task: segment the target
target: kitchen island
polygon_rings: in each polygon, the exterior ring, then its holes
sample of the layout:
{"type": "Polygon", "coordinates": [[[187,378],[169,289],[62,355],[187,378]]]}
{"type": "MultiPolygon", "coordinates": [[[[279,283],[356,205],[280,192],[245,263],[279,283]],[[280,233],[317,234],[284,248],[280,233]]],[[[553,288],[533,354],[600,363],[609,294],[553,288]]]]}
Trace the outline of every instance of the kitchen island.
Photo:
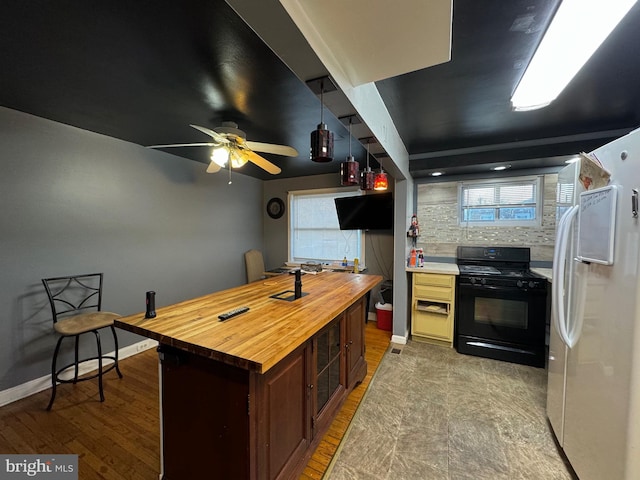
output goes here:
{"type": "Polygon", "coordinates": [[[186,478],[213,478],[254,479],[297,478],[318,443],[348,394],[365,377],[364,344],[364,324],[367,313],[367,293],[382,280],[381,276],[323,272],[316,275],[302,275],[302,297],[294,299],[294,275],[282,275],[157,309],[157,316],[148,320],[143,313],[117,319],[118,327],[159,341],[161,422],[161,478],[167,480],[186,478]],[[250,307],[248,311],[224,321],[218,321],[218,315],[242,306],[250,307]]]}

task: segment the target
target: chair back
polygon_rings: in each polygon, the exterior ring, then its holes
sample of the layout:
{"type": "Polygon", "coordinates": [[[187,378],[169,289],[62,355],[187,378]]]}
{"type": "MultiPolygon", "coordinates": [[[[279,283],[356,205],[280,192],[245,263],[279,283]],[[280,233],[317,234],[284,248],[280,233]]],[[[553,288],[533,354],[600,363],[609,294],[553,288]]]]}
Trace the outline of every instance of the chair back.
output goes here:
{"type": "Polygon", "coordinates": [[[103,273],[88,274],[60,277],[56,277],[41,279],[48,296],[52,312],[54,324],[61,317],[81,313],[90,310],[101,311],[103,273]]]}
{"type": "Polygon", "coordinates": [[[262,252],[258,250],[253,249],[248,251],[244,254],[246,267],[247,281],[249,283],[264,278],[264,270],[265,270],[263,257],[262,252]]]}

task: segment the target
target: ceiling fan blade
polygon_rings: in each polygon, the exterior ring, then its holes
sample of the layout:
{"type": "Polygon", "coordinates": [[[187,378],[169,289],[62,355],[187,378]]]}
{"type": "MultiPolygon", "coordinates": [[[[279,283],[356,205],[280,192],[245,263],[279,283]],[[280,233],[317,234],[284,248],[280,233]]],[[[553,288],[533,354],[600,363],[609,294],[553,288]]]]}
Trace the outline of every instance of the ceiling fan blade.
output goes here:
{"type": "Polygon", "coordinates": [[[209,147],[217,146],[220,144],[218,143],[209,142],[207,143],[196,143],[178,144],[156,145],[152,145],[145,147],[147,148],[151,148],[155,149],[162,148],[183,147],[202,146],[211,146],[209,147]]]}
{"type": "Polygon", "coordinates": [[[281,168],[275,165],[251,150],[243,150],[242,153],[247,159],[266,171],[271,174],[277,174],[281,173],[281,168]]]}
{"type": "Polygon", "coordinates": [[[289,146],[273,144],[264,143],[251,141],[244,141],[245,145],[252,150],[261,152],[293,157],[298,156],[298,151],[294,148],[289,146]]]}
{"type": "Polygon", "coordinates": [[[228,142],[228,140],[225,136],[218,133],[213,130],[200,126],[191,124],[190,126],[212,137],[215,141],[219,143],[228,142]]]}
{"type": "Polygon", "coordinates": [[[218,172],[221,168],[222,167],[213,161],[211,161],[206,170],[206,173],[214,173],[218,172]]]}

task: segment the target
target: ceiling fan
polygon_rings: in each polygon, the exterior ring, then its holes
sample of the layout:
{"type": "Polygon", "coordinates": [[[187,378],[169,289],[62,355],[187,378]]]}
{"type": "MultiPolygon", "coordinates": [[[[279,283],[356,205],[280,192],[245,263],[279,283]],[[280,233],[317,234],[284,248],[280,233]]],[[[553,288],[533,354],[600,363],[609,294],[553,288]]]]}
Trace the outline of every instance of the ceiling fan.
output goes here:
{"type": "Polygon", "coordinates": [[[273,175],[281,173],[281,168],[277,166],[255,152],[261,152],[293,157],[298,156],[298,151],[294,148],[289,146],[247,141],[245,132],[239,129],[235,122],[223,122],[221,126],[212,130],[198,125],[189,125],[192,127],[210,136],[214,140],[210,142],[179,144],[157,145],[148,146],[148,148],[161,148],[201,146],[213,147],[211,155],[211,162],[205,172],[212,173],[218,172],[223,167],[230,163],[230,168],[239,168],[249,161],[273,175]]]}

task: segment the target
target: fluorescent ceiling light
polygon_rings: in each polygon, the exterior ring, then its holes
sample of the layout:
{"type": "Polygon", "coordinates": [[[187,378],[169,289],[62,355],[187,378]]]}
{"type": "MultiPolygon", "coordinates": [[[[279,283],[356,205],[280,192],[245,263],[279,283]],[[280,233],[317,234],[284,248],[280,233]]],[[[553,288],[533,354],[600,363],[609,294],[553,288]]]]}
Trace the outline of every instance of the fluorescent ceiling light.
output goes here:
{"type": "Polygon", "coordinates": [[[501,171],[511,167],[511,165],[504,165],[502,166],[498,166],[493,168],[494,171],[501,171]]]}
{"type": "Polygon", "coordinates": [[[440,176],[444,173],[442,172],[436,171],[438,172],[433,172],[432,171],[431,176],[440,176]]]}
{"type": "Polygon", "coordinates": [[[521,111],[541,108],[551,103],[562,91],[638,0],[563,0],[511,99],[514,110],[521,111]]]}

